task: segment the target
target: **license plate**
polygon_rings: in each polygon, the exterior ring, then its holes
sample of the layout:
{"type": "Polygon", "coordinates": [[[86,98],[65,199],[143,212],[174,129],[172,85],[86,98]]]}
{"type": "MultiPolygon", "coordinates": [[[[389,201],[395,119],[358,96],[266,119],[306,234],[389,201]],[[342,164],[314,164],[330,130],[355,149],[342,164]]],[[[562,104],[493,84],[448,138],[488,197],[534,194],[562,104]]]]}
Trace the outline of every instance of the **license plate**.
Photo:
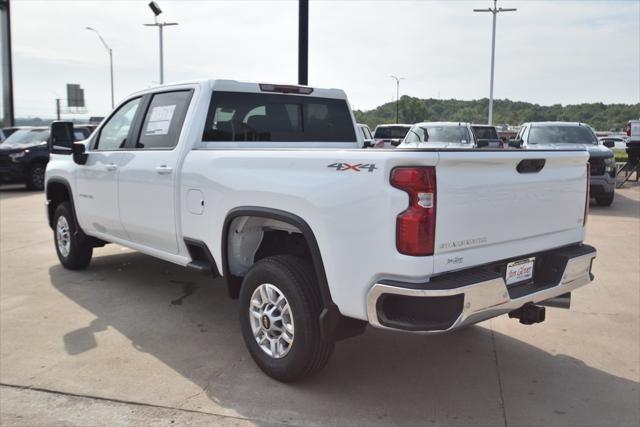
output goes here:
{"type": "Polygon", "coordinates": [[[535,257],[533,257],[524,259],[508,263],[507,265],[505,281],[508,286],[524,281],[531,279],[533,277],[533,273],[535,257]]]}

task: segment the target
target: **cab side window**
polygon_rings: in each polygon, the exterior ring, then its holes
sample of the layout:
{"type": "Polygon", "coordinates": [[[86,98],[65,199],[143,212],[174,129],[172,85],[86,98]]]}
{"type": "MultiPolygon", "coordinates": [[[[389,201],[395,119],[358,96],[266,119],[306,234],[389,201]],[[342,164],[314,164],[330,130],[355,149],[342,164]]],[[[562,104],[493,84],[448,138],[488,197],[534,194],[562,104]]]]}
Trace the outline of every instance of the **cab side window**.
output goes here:
{"type": "Polygon", "coordinates": [[[134,119],[140,103],[141,98],[135,98],[120,107],[116,113],[110,117],[101,130],[95,148],[97,150],[115,150],[124,148],[129,132],[132,123],[134,119]]]}
{"type": "Polygon", "coordinates": [[[139,137],[135,146],[136,149],[172,149],[177,145],[186,113],[191,100],[192,90],[178,91],[159,93],[154,94],[149,104],[139,137]]]}

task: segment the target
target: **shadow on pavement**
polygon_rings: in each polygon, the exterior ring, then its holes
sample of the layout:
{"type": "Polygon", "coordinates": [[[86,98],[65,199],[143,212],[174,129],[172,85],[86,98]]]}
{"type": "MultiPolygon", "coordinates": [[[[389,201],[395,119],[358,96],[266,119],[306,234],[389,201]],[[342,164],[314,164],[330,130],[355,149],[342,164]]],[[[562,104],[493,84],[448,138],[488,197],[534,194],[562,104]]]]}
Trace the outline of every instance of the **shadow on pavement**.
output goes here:
{"type": "MultiPolygon", "coordinates": [[[[138,253],[96,256],[86,271],[73,273],[55,265],[49,269],[52,285],[70,299],[95,315],[96,319],[85,327],[68,332],[63,338],[65,349],[71,357],[96,347],[95,334],[110,326],[128,339],[137,350],[150,354],[204,390],[199,397],[178,402],[184,408],[208,411],[215,404],[248,418],[276,423],[358,425],[418,424],[425,425],[454,424],[501,425],[505,422],[500,391],[502,387],[508,422],[514,424],[637,425],[637,410],[638,384],[587,366],[581,361],[565,355],[552,355],[526,343],[480,326],[471,327],[453,334],[428,337],[369,329],[364,335],[338,343],[333,357],[326,369],[316,376],[295,384],[281,384],[265,376],[253,363],[244,347],[238,325],[238,302],[227,298],[223,283],[138,253]]],[[[123,382],[141,380],[122,378],[123,382]]]]}
{"type": "Polygon", "coordinates": [[[34,194],[40,193],[45,194],[41,191],[28,190],[24,185],[14,184],[9,185],[0,185],[0,200],[16,198],[30,196],[34,194]]]}

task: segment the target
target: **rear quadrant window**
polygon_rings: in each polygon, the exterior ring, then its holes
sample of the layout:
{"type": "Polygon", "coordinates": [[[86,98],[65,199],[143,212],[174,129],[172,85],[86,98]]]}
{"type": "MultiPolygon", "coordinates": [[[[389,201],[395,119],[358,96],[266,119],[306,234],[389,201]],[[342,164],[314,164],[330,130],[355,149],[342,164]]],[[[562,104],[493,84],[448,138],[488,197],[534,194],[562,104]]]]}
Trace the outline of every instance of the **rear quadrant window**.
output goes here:
{"type": "Polygon", "coordinates": [[[136,146],[137,149],[173,149],[177,144],[178,140],[189,104],[192,92],[190,91],[180,91],[160,93],[154,94],[149,105],[136,146]]]}
{"type": "Polygon", "coordinates": [[[203,141],[266,141],[289,142],[356,142],[356,137],[350,112],[344,100],[325,98],[311,98],[302,96],[227,92],[215,91],[212,96],[212,101],[203,136],[203,141]]]}

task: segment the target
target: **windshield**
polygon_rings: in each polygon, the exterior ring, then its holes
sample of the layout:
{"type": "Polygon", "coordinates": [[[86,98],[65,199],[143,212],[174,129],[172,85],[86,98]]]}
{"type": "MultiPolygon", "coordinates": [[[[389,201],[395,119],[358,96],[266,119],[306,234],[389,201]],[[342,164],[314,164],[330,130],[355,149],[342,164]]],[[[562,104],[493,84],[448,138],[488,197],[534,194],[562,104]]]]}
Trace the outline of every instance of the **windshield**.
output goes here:
{"type": "Polygon", "coordinates": [[[42,142],[47,142],[49,135],[49,129],[32,129],[28,130],[19,130],[15,132],[4,141],[4,144],[11,145],[29,145],[36,144],[42,142]]]}
{"type": "Polygon", "coordinates": [[[598,142],[592,131],[587,126],[532,126],[529,133],[528,143],[533,144],[558,143],[581,144],[597,144],[598,142]]]}
{"type": "Polygon", "coordinates": [[[379,139],[403,139],[409,131],[410,127],[404,126],[386,126],[384,127],[378,127],[375,131],[374,138],[379,139]]]}
{"type": "Polygon", "coordinates": [[[495,128],[491,127],[473,127],[474,130],[478,139],[486,139],[497,140],[498,138],[497,132],[496,132],[495,128]]]}
{"type": "Polygon", "coordinates": [[[428,142],[449,143],[470,143],[470,136],[466,127],[458,126],[426,126],[428,134],[428,142]]]}

